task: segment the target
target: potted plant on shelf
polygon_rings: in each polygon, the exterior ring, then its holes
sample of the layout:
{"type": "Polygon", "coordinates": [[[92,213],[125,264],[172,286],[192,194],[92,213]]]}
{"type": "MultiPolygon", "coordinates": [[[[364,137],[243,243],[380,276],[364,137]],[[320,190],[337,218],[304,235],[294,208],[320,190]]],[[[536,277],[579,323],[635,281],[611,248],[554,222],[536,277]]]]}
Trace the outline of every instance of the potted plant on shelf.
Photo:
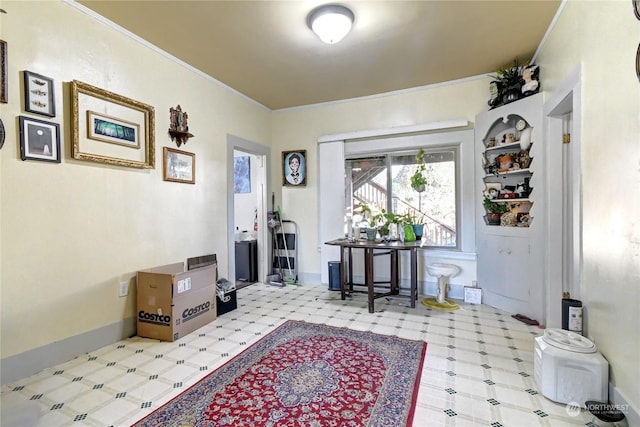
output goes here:
{"type": "Polygon", "coordinates": [[[487,221],[488,225],[500,225],[501,217],[502,215],[510,210],[507,203],[501,203],[493,202],[489,197],[485,196],[484,199],[483,204],[487,212],[487,221]]]}
{"type": "Polygon", "coordinates": [[[415,191],[420,192],[424,191],[428,182],[424,175],[426,168],[424,162],[425,153],[423,149],[420,149],[416,155],[416,159],[418,163],[418,167],[410,179],[411,186],[415,191]]]}
{"type": "Polygon", "coordinates": [[[499,97],[504,105],[505,104],[518,100],[522,96],[521,89],[524,82],[521,74],[522,68],[517,58],[514,61],[513,66],[506,68],[502,68],[497,71],[495,76],[491,76],[498,85],[499,97]]]}
{"type": "Polygon", "coordinates": [[[417,241],[422,239],[424,223],[424,213],[417,211],[413,211],[413,213],[409,212],[406,213],[406,222],[412,226],[416,239],[417,241]]]}

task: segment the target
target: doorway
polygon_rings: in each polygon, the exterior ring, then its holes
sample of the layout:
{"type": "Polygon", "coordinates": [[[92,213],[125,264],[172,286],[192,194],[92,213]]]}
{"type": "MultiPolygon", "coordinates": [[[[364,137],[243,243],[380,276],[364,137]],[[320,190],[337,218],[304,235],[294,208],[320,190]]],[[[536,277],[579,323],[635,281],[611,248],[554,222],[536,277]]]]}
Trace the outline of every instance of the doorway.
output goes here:
{"type": "MultiPolygon", "coordinates": [[[[573,299],[580,299],[580,289],[582,258],[582,217],[581,180],[580,176],[581,166],[581,71],[578,66],[564,81],[544,105],[544,114],[547,119],[547,134],[545,139],[548,143],[548,152],[547,161],[548,179],[546,186],[548,213],[547,241],[549,246],[547,254],[546,326],[557,328],[561,327],[561,301],[563,297],[568,296],[573,299]]],[[[584,317],[583,330],[587,327],[588,318],[584,317]]]]}
{"type": "MultiPolygon", "coordinates": [[[[242,287],[253,283],[253,279],[259,282],[267,275],[269,251],[269,234],[266,226],[267,204],[267,196],[270,192],[269,175],[270,177],[270,148],[233,135],[227,135],[227,209],[228,270],[230,279],[242,279],[237,281],[237,287],[242,287]],[[241,242],[239,246],[239,254],[244,257],[247,252],[252,255],[246,255],[255,258],[255,267],[253,267],[253,258],[251,267],[236,269],[236,240],[241,242]],[[236,162],[240,165],[241,180],[245,181],[236,188],[236,180],[235,171],[236,162]]],[[[243,258],[242,266],[246,264],[243,258]]]]}

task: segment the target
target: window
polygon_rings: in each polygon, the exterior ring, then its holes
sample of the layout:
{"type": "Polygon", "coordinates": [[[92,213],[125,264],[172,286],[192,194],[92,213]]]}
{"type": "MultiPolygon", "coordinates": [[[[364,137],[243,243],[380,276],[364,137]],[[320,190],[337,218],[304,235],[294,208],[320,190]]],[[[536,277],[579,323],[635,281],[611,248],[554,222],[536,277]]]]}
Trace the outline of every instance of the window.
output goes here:
{"type": "Polygon", "coordinates": [[[410,179],[418,166],[416,158],[417,150],[366,155],[345,159],[345,167],[347,183],[347,196],[346,217],[353,216],[353,224],[358,225],[362,220],[362,205],[368,205],[374,215],[383,210],[401,215],[408,214],[424,225],[423,236],[425,246],[451,248],[458,248],[459,240],[457,234],[458,214],[457,179],[458,151],[457,147],[441,148],[425,149],[425,162],[426,170],[424,174],[428,182],[425,191],[419,193],[411,188],[410,179]]]}

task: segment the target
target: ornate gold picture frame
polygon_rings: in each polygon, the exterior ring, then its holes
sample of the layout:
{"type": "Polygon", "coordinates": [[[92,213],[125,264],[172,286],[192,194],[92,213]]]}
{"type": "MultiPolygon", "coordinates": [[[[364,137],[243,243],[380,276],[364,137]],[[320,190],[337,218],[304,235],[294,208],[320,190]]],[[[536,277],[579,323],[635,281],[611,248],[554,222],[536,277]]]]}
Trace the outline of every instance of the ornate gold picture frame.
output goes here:
{"type": "Polygon", "coordinates": [[[146,104],[82,82],[74,80],[71,84],[71,116],[72,120],[71,133],[72,138],[71,153],[74,159],[83,160],[106,164],[143,169],[155,169],[155,118],[154,107],[146,104]],[[116,129],[120,127],[135,130],[132,142],[129,137],[114,135],[107,142],[104,130],[97,131],[91,127],[93,122],[97,123],[96,117],[109,122],[110,127],[116,129]],[[103,137],[97,138],[97,133],[103,137]]]}

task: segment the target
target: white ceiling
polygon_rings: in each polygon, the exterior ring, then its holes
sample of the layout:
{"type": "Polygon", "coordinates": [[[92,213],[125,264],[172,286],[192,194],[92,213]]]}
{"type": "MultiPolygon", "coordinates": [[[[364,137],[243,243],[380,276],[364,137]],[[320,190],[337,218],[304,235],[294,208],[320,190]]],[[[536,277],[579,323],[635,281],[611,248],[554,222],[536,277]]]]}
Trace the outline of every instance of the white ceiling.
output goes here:
{"type": "Polygon", "coordinates": [[[533,57],[562,0],[458,1],[358,1],[346,0],[340,3],[350,8],[356,16],[354,28],[339,44],[325,45],[306,25],[307,14],[323,1],[175,1],[135,0],[123,1],[77,0],[83,5],[163,50],[271,109],[278,109],[371,95],[492,73],[498,68],[512,64],[516,57],[527,63],[533,57]]]}

